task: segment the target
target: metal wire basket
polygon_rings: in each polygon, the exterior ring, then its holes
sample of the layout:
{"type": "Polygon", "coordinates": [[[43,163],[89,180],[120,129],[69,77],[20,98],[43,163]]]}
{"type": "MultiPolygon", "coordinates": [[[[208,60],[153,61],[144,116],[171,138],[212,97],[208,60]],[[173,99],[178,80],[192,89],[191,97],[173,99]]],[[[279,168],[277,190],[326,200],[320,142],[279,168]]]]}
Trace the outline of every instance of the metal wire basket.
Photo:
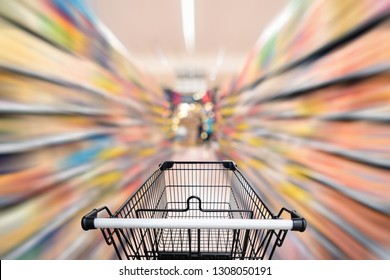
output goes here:
{"type": "Polygon", "coordinates": [[[210,162],[181,162],[165,161],[143,184],[114,214],[106,207],[93,210],[82,218],[82,226],[84,230],[100,228],[108,245],[113,245],[119,259],[271,259],[276,247],[281,247],[286,235],[289,230],[304,232],[306,225],[306,220],[295,212],[283,207],[276,216],[271,212],[232,161],[210,162]],[[281,215],[286,212],[290,214],[291,219],[282,219],[281,215]],[[103,211],[107,213],[105,218],[97,215],[103,211]]]}

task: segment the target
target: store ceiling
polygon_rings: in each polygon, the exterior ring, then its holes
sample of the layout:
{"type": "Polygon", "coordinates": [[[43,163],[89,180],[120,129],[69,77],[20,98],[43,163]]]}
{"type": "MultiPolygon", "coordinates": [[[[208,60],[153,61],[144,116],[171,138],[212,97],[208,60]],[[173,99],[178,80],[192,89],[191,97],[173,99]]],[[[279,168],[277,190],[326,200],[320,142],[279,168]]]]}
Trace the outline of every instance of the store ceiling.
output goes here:
{"type": "Polygon", "coordinates": [[[287,0],[195,0],[195,46],[192,52],[186,49],[182,28],[181,5],[181,0],[92,0],[87,1],[98,17],[126,47],[136,64],[146,72],[152,75],[160,84],[174,88],[179,84],[178,71],[182,75],[194,71],[204,77],[208,87],[218,86],[231,80],[240,70],[243,65],[246,56],[264,29],[282,10],[287,5],[287,0]]]}

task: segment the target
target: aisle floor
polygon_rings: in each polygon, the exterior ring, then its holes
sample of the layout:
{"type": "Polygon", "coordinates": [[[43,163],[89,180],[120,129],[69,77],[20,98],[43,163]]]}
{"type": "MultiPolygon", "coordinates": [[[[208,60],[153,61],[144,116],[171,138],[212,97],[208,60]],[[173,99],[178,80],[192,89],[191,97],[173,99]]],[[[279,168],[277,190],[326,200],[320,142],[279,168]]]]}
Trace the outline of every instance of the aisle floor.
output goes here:
{"type": "Polygon", "coordinates": [[[218,160],[216,155],[216,151],[218,148],[216,144],[210,143],[210,145],[204,145],[194,146],[188,147],[180,145],[176,145],[174,148],[174,152],[175,152],[172,158],[172,160],[177,161],[213,161],[218,160]]]}

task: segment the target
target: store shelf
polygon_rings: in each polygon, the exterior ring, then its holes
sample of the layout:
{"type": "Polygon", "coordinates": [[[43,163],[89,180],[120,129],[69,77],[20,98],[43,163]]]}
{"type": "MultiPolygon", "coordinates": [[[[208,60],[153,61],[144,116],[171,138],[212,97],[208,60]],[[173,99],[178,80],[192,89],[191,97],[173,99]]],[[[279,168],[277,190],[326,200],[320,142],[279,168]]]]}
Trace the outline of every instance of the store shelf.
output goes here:
{"type": "MultiPolygon", "coordinates": [[[[310,205],[311,213],[315,215],[316,219],[324,219],[334,225],[340,230],[344,231],[350,238],[358,242],[362,248],[369,248],[382,258],[387,257],[388,253],[382,246],[372,239],[367,238],[366,233],[357,228],[354,221],[348,220],[341,218],[343,213],[337,211],[344,211],[351,212],[347,206],[343,209],[335,209],[326,207],[327,201],[324,195],[314,197],[310,195],[320,191],[316,185],[312,182],[320,182],[324,188],[332,187],[335,191],[332,197],[335,199],[336,194],[341,198],[348,197],[375,211],[383,213],[389,213],[389,208],[384,198],[380,201],[370,197],[361,191],[352,190],[349,186],[344,186],[327,177],[320,173],[311,171],[310,166],[305,167],[300,164],[293,161],[289,161],[283,155],[275,153],[264,147],[264,154],[259,152],[256,155],[256,150],[248,149],[246,143],[234,147],[240,150],[240,161],[244,162],[249,165],[256,158],[263,163],[257,168],[254,166],[249,169],[245,168],[246,174],[250,175],[250,180],[257,186],[262,189],[262,195],[270,196],[281,203],[289,204],[290,200],[294,199],[290,193],[283,190],[287,187],[285,182],[290,182],[296,187],[306,192],[308,196],[297,195],[297,197],[301,197],[298,201],[297,207],[302,211],[306,208],[303,204],[310,205]],[[289,166],[294,166],[306,169],[305,175],[294,176],[285,174],[289,166]],[[279,178],[279,182],[272,183],[261,177],[273,176],[268,174],[273,174],[274,179],[279,178]]],[[[321,228],[316,228],[316,224],[312,223],[312,230],[317,230],[323,234],[321,228]]],[[[322,238],[326,238],[322,234],[322,238]]],[[[321,240],[316,241],[321,243],[321,240]]]]}
{"type": "Polygon", "coordinates": [[[260,37],[249,56],[242,71],[231,87],[223,93],[224,98],[219,103],[217,135],[221,149],[220,157],[234,159],[273,205],[285,204],[297,209],[306,215],[311,227],[310,236],[300,244],[302,252],[296,248],[293,256],[301,254],[305,258],[377,259],[388,258],[389,254],[384,248],[389,245],[385,232],[389,213],[387,185],[390,164],[388,124],[390,120],[389,94],[390,90],[388,79],[390,73],[389,38],[390,1],[351,1],[324,0],[299,4],[291,2],[290,17],[283,26],[275,27],[272,35],[260,37]],[[316,250],[309,250],[315,244],[316,250]]]}
{"type": "MultiPolygon", "coordinates": [[[[316,222],[312,222],[310,229],[322,234],[319,241],[320,243],[323,238],[325,242],[328,236],[333,236],[331,230],[326,232],[318,225],[325,221],[335,227],[341,232],[350,237],[347,242],[352,242],[358,241],[360,246],[369,248],[382,257],[386,255],[386,250],[380,245],[367,238],[366,234],[357,229],[354,222],[350,220],[344,220],[335,209],[330,210],[324,206],[323,196],[315,196],[307,195],[310,196],[300,200],[293,205],[302,211],[310,207],[310,214],[306,214],[310,220],[312,215],[316,218],[316,222]]],[[[284,181],[281,177],[278,182],[278,174],[282,174],[281,171],[284,165],[265,167],[261,169],[257,169],[252,167],[246,169],[246,174],[249,174],[251,181],[261,188],[262,194],[268,194],[271,200],[275,200],[281,203],[290,204],[293,198],[288,193],[284,191],[286,187],[291,186],[298,189],[305,190],[303,185],[306,179],[290,177],[284,181]]],[[[242,161],[249,162],[254,158],[250,153],[246,156],[242,156],[242,161]]],[[[377,209],[382,209],[373,201],[369,201],[367,207],[371,204],[377,209]]],[[[361,199],[362,197],[362,202],[367,203],[367,198],[363,199],[364,195],[358,194],[361,199]]],[[[337,255],[343,256],[342,251],[337,251],[337,255]]],[[[325,250],[330,250],[328,245],[325,250]]],[[[329,187],[325,183],[324,188],[329,187]]],[[[342,189],[348,190],[347,186],[342,189]]],[[[302,245],[305,246],[305,241],[302,245]]],[[[310,250],[308,247],[306,250],[310,250]]],[[[331,243],[327,244],[332,245],[331,243]]]]}
{"type": "Polygon", "coordinates": [[[269,137],[284,141],[298,145],[308,147],[319,150],[325,152],[338,155],[347,158],[367,164],[383,168],[390,168],[390,159],[382,158],[378,158],[374,157],[368,153],[360,152],[356,151],[348,150],[344,148],[340,148],[334,145],[309,139],[302,138],[298,137],[288,134],[277,132],[270,131],[266,128],[261,128],[261,134],[265,137],[269,137]]]}
{"type": "MultiPolygon", "coordinates": [[[[366,121],[373,122],[386,123],[390,121],[390,108],[379,108],[377,109],[370,109],[340,113],[333,113],[321,115],[317,116],[318,115],[309,116],[313,119],[325,121],[366,121]]],[[[302,118],[308,116],[302,116],[301,112],[291,111],[286,112],[282,112],[276,116],[272,114],[272,119],[277,120],[285,120],[289,119],[293,120],[294,119],[298,120],[302,118]]],[[[267,114],[257,114],[256,117],[267,117],[267,114]]]]}
{"type": "Polygon", "coordinates": [[[47,221],[47,224],[44,225],[39,232],[36,233],[30,238],[26,241],[22,243],[17,247],[3,257],[6,259],[17,259],[27,251],[30,250],[40,242],[47,238],[49,234],[53,232],[59,228],[76,215],[89,204],[91,200],[96,199],[99,195],[99,190],[90,190],[86,195],[81,197],[77,201],[77,203],[73,203],[71,207],[64,208],[61,213],[57,215],[51,220],[47,221]]]}
{"type": "MultiPolygon", "coordinates": [[[[40,246],[48,240],[53,235],[61,235],[60,240],[64,240],[63,235],[66,231],[64,230],[58,231],[58,229],[66,225],[68,222],[75,220],[76,224],[79,225],[79,216],[89,208],[104,204],[108,201],[112,202],[114,198],[122,203],[123,200],[121,194],[128,195],[129,190],[126,190],[126,186],[132,185],[133,181],[137,183],[146,176],[144,172],[150,172],[149,168],[157,162],[161,162],[168,157],[169,151],[165,150],[154,157],[149,157],[139,164],[129,160],[125,166],[121,166],[122,170],[126,170],[131,176],[127,175],[122,178],[122,180],[111,186],[111,190],[99,188],[85,188],[83,195],[79,197],[75,203],[72,203],[70,207],[66,207],[65,202],[59,199],[58,203],[63,210],[51,220],[46,220],[42,222],[46,223],[41,227],[39,231],[30,236],[16,247],[9,251],[4,257],[4,259],[18,259],[22,257],[35,247],[40,246]]],[[[68,253],[70,258],[75,258],[75,248],[68,253]]],[[[66,240],[66,242],[72,242],[63,248],[66,249],[77,240],[66,240]]],[[[81,182],[88,181],[88,177],[80,178],[81,182]]],[[[26,208],[31,205],[35,204],[34,200],[31,204],[26,203],[26,208]]],[[[92,239],[88,239],[87,243],[96,242],[92,239]]],[[[109,163],[115,170],[115,166],[111,163],[109,163]]],[[[69,226],[74,225],[73,221],[69,226]]],[[[48,243],[49,247],[53,244],[48,243]]]]}
{"type": "Polygon", "coordinates": [[[304,64],[309,63],[318,59],[341,47],[346,44],[348,44],[359,37],[370,31],[381,24],[386,23],[390,18],[390,9],[372,18],[353,28],[347,32],[343,35],[328,43],[313,52],[308,54],[304,57],[294,61],[287,65],[279,69],[272,73],[272,75],[278,75],[297,67],[304,64]]]}
{"type": "Polygon", "coordinates": [[[319,117],[319,119],[324,120],[334,120],[357,121],[363,121],[378,122],[382,122],[386,123],[390,122],[390,108],[388,105],[386,109],[386,107],[382,108],[372,108],[364,110],[353,112],[337,114],[332,114],[321,117],[319,117]]]}
{"type": "Polygon", "coordinates": [[[77,232],[80,227],[79,218],[86,209],[108,201],[117,205],[123,202],[123,198],[131,195],[150,171],[150,166],[154,166],[172,156],[171,144],[164,135],[164,131],[169,103],[165,101],[163,91],[157,83],[138,68],[121,49],[111,33],[104,32],[103,26],[81,1],[72,1],[65,4],[60,1],[1,1],[0,24],[3,28],[0,69],[3,90],[0,95],[1,135],[0,149],[2,175],[0,180],[2,227],[7,229],[0,234],[1,243],[0,254],[5,259],[46,259],[69,258],[76,259],[89,256],[94,259],[98,256],[113,257],[99,240],[79,240],[77,232]],[[16,216],[17,220],[10,228],[8,222],[16,216]]]}
{"type": "Polygon", "coordinates": [[[376,65],[366,69],[347,74],[343,76],[339,77],[326,81],[318,83],[305,85],[299,87],[293,88],[273,94],[272,95],[257,99],[257,103],[271,102],[275,100],[286,98],[291,98],[329,87],[352,83],[362,82],[368,79],[375,77],[379,75],[390,74],[390,64],[383,64],[381,65],[376,65]]]}
{"type": "Polygon", "coordinates": [[[70,107],[64,106],[64,108],[56,108],[47,106],[37,105],[31,105],[14,103],[12,102],[0,101],[0,114],[28,114],[51,115],[71,115],[78,114],[88,116],[104,116],[110,114],[102,110],[90,108],[82,107],[70,107]]]}
{"type": "Polygon", "coordinates": [[[295,60],[286,65],[279,68],[263,75],[249,85],[244,86],[237,91],[240,93],[253,89],[260,85],[263,82],[268,79],[282,74],[293,69],[306,64],[309,64],[318,59],[322,57],[362,36],[376,27],[382,24],[387,22],[390,18],[390,9],[372,18],[350,30],[341,36],[329,42],[318,49],[308,54],[301,58],[295,60]]]}
{"type": "Polygon", "coordinates": [[[21,31],[28,35],[45,43],[59,51],[71,56],[72,58],[81,60],[85,59],[97,66],[97,68],[103,69],[112,75],[124,79],[138,87],[152,96],[161,97],[162,88],[155,81],[141,72],[129,59],[128,55],[123,53],[121,48],[118,49],[118,40],[112,41],[112,35],[107,35],[105,26],[96,18],[89,18],[90,14],[86,17],[84,9],[79,11],[85,18],[89,22],[91,30],[86,31],[76,24],[66,19],[58,20],[62,17],[61,8],[45,3],[28,4],[26,3],[14,3],[3,10],[5,11],[0,11],[0,18],[16,29],[21,31]],[[71,45],[63,45],[64,41],[55,37],[53,39],[53,33],[47,32],[44,28],[47,23],[44,18],[37,17],[37,10],[44,7],[44,10],[49,9],[51,13],[59,13],[53,23],[54,26],[45,27],[49,29],[54,28],[64,31],[65,41],[69,40],[73,42],[71,45]],[[29,18],[35,18],[36,22],[32,23],[19,17],[13,12],[18,9],[23,9],[23,14],[27,13],[29,18]],[[75,50],[73,45],[78,45],[81,40],[90,50],[81,52],[76,48],[75,50]],[[66,36],[66,32],[72,33],[72,36],[66,36]],[[126,68],[125,72],[121,72],[120,68],[126,68]],[[90,33],[93,33],[92,37],[90,33]]]}
{"type": "MultiPolygon", "coordinates": [[[[262,162],[262,168],[258,169],[251,167],[255,172],[260,174],[268,170],[272,170],[278,174],[285,177],[287,181],[293,182],[296,178],[290,175],[285,175],[287,167],[292,166],[307,170],[304,176],[310,180],[314,180],[322,183],[330,187],[344,195],[359,202],[360,203],[378,211],[384,212],[390,214],[390,209],[383,201],[379,201],[374,198],[370,197],[362,191],[354,190],[347,186],[343,185],[323,174],[311,169],[311,168],[284,156],[265,147],[261,149],[248,146],[246,143],[239,143],[235,143],[235,149],[240,150],[241,161],[248,162],[255,160],[262,162]]],[[[269,192],[276,192],[277,186],[269,185],[266,191],[269,192]]],[[[276,197],[278,193],[276,193],[271,196],[276,197]]],[[[303,190],[310,192],[310,190],[306,190],[302,187],[303,190]]],[[[280,196],[277,200],[281,200],[280,196]]]]}
{"type": "Polygon", "coordinates": [[[4,20],[8,23],[32,36],[33,36],[38,39],[41,40],[55,48],[64,52],[70,55],[74,55],[73,53],[64,47],[52,40],[43,35],[38,33],[24,25],[19,23],[5,15],[1,13],[1,9],[0,11],[0,18],[4,20]]]}
{"type": "Polygon", "coordinates": [[[0,143],[0,154],[6,154],[26,152],[43,147],[54,145],[59,145],[73,142],[101,135],[107,135],[112,133],[112,130],[102,129],[91,129],[80,132],[76,132],[61,134],[33,139],[22,141],[14,141],[11,143],[0,143]]]}
{"type": "Polygon", "coordinates": [[[5,65],[0,63],[0,71],[3,71],[15,74],[20,75],[54,84],[65,87],[97,95],[103,97],[107,99],[123,106],[131,108],[142,112],[143,108],[137,102],[133,101],[129,98],[125,99],[96,89],[93,89],[84,85],[74,83],[60,79],[56,77],[52,77],[45,75],[43,75],[37,72],[33,72],[26,69],[22,69],[9,65],[5,65]]]}
{"type": "Polygon", "coordinates": [[[349,188],[344,186],[322,174],[320,174],[316,172],[312,172],[310,176],[317,181],[329,186],[338,191],[350,197],[364,205],[366,205],[371,208],[384,213],[390,214],[390,209],[387,205],[381,204],[376,201],[370,200],[363,194],[354,191],[349,188]]]}

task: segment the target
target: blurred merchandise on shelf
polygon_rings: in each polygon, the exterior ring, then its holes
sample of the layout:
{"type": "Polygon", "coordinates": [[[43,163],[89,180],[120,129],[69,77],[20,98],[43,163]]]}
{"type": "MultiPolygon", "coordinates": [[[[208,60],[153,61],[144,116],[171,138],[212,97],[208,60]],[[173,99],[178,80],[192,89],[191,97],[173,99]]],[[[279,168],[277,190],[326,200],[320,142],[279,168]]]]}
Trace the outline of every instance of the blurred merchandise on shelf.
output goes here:
{"type": "Polygon", "coordinates": [[[100,236],[84,235],[80,225],[80,219],[87,210],[106,203],[115,209],[133,192],[159,163],[171,156],[170,142],[166,137],[168,129],[169,103],[164,98],[164,93],[157,83],[134,67],[123,48],[85,7],[82,1],[75,0],[67,1],[1,1],[0,6],[0,172],[0,255],[2,259],[109,259],[114,257],[100,236]]]}
{"type": "Polygon", "coordinates": [[[135,66],[125,48],[80,0],[0,0],[0,259],[116,259],[115,253],[104,241],[99,231],[85,233],[79,224],[82,216],[94,208],[104,205],[116,210],[144,181],[160,162],[167,160],[234,160],[274,213],[282,207],[296,210],[308,220],[308,227],[303,235],[290,235],[273,258],[284,259],[390,259],[390,79],[390,0],[291,0],[281,14],[258,39],[237,77],[218,88],[197,92],[190,96],[161,86],[158,82],[135,66]]]}
{"type": "Polygon", "coordinates": [[[261,37],[248,56],[245,66],[236,80],[220,92],[216,110],[218,119],[216,131],[220,146],[219,157],[233,159],[244,170],[273,209],[284,207],[295,209],[307,218],[309,226],[304,235],[290,236],[286,246],[278,252],[278,258],[319,259],[390,259],[390,194],[389,190],[390,174],[390,86],[389,82],[390,68],[390,28],[389,23],[390,1],[371,0],[353,1],[322,0],[318,1],[292,1],[281,15],[261,37]]]}
{"type": "MultiPolygon", "coordinates": [[[[387,17],[386,12],[390,7],[390,2],[386,0],[348,0],[344,1],[334,0],[290,0],[289,4],[277,19],[269,25],[268,29],[260,36],[254,48],[250,51],[243,69],[236,83],[235,90],[253,82],[262,76],[269,76],[289,70],[301,61],[310,62],[323,54],[333,44],[341,38],[352,36],[362,28],[371,28],[379,21],[387,17]]],[[[355,49],[358,53],[356,64],[360,60],[371,60],[370,56],[375,55],[372,49],[368,45],[379,47],[388,44],[385,40],[381,40],[379,46],[377,41],[367,38],[366,42],[351,45],[346,42],[348,50],[339,55],[334,54],[333,57],[338,56],[337,59],[348,57],[346,53],[351,52],[355,49]]],[[[301,72],[311,75],[317,75],[319,70],[333,75],[345,73],[346,69],[340,72],[328,70],[323,66],[348,67],[348,62],[341,66],[333,64],[334,60],[330,58],[316,71],[301,68],[301,72]]],[[[308,82],[308,77],[299,77],[308,82]]],[[[367,35],[371,37],[376,35],[367,35]]]]}

